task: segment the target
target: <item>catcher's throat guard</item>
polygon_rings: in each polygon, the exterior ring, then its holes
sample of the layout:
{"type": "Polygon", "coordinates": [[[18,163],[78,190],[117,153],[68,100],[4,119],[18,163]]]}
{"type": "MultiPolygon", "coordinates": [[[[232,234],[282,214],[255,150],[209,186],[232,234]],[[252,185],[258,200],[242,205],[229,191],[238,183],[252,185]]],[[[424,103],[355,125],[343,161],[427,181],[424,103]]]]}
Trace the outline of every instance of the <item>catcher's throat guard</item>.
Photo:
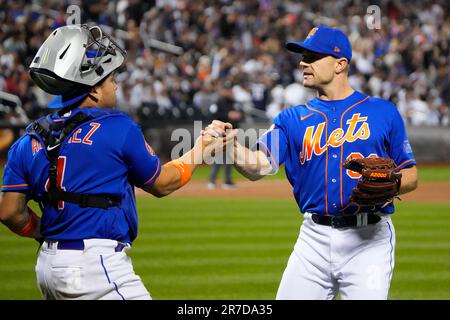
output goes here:
{"type": "Polygon", "coordinates": [[[57,175],[57,163],[61,147],[69,135],[80,125],[94,118],[80,112],[62,124],[54,124],[49,118],[49,116],[39,119],[29,125],[26,130],[27,134],[41,142],[44,148],[46,156],[50,163],[48,172],[49,186],[47,193],[37,199],[42,209],[45,204],[49,203],[56,207],[60,201],[68,202],[77,204],[81,207],[92,207],[96,208],[107,209],[111,207],[120,205],[122,199],[118,196],[113,194],[86,194],[70,192],[60,189],[57,185],[58,178],[57,175]],[[61,132],[55,136],[54,132],[61,132]]]}

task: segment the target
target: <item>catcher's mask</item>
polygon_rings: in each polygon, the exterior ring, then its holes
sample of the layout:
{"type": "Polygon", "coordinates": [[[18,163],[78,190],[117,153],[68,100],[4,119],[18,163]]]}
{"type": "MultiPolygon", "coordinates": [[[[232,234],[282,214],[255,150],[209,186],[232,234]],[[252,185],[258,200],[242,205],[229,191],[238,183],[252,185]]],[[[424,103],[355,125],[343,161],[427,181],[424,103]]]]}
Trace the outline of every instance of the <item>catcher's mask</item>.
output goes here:
{"type": "MultiPolygon", "coordinates": [[[[30,66],[30,75],[35,84],[48,93],[69,98],[66,102],[76,103],[84,98],[90,90],[123,64],[127,53],[115,41],[98,26],[89,27],[85,25],[71,25],[61,27],[53,31],[39,49],[30,66]]],[[[58,96],[55,101],[48,106],[52,108],[64,108],[68,106],[57,102],[63,100],[58,96]]]]}

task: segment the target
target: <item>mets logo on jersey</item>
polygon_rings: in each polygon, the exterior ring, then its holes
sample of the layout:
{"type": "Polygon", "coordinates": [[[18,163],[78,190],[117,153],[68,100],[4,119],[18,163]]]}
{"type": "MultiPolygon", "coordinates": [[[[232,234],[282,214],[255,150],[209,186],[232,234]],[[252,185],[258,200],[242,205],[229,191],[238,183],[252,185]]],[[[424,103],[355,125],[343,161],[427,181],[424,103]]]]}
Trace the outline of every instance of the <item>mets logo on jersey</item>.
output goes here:
{"type": "Polygon", "coordinates": [[[353,117],[345,122],[349,125],[344,133],[344,129],[338,128],[331,132],[327,138],[325,144],[321,145],[322,139],[326,125],[325,121],[315,126],[310,126],[306,128],[303,138],[302,150],[300,154],[300,161],[302,165],[307,161],[311,160],[313,154],[318,156],[322,154],[327,150],[329,146],[334,147],[338,147],[347,142],[352,143],[358,140],[367,140],[370,136],[370,132],[369,123],[365,121],[369,118],[367,117],[361,117],[359,112],[351,116],[353,117]],[[362,124],[357,129],[358,124],[362,122],[362,124]]]}

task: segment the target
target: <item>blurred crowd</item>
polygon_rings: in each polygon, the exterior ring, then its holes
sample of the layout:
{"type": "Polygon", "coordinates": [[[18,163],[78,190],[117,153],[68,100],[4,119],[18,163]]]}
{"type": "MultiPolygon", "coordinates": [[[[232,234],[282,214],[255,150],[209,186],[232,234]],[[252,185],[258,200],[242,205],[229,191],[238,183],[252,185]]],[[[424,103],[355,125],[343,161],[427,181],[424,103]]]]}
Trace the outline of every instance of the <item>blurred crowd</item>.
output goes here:
{"type": "Polygon", "coordinates": [[[46,105],[51,98],[33,85],[27,73],[27,68],[39,47],[52,30],[66,24],[68,5],[75,4],[81,8],[81,23],[99,23],[126,48],[128,55],[126,65],[117,73],[119,107],[132,115],[141,123],[149,120],[214,118],[224,100],[232,105],[231,114],[241,113],[240,120],[271,119],[286,107],[303,103],[315,95],[301,85],[302,76],[298,68],[298,56],[284,49],[284,44],[291,40],[302,41],[312,27],[321,24],[339,27],[350,36],[353,48],[350,76],[351,86],[370,95],[383,97],[395,103],[409,125],[450,125],[450,6],[447,0],[423,1],[306,0],[302,1],[272,0],[243,0],[239,1],[219,0],[178,0],[142,1],[138,0],[56,1],[0,1],[0,90],[18,96],[28,117],[33,119],[46,112],[46,105]],[[368,5],[377,5],[380,9],[380,29],[368,28],[376,15],[367,15],[368,5]]]}

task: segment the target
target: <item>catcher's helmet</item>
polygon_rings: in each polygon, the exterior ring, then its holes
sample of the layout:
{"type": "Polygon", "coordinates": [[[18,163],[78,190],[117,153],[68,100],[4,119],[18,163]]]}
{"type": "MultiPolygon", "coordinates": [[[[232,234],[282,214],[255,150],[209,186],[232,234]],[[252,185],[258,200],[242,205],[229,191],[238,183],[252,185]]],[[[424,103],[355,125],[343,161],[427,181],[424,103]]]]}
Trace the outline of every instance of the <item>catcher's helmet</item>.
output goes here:
{"type": "Polygon", "coordinates": [[[42,89],[48,93],[68,97],[72,97],[80,94],[89,92],[91,88],[97,84],[105,78],[112,72],[121,66],[125,59],[126,51],[119,46],[110,36],[97,26],[89,27],[86,25],[70,25],[61,27],[53,31],[40,48],[33,60],[30,66],[30,75],[33,81],[42,89]]]}

